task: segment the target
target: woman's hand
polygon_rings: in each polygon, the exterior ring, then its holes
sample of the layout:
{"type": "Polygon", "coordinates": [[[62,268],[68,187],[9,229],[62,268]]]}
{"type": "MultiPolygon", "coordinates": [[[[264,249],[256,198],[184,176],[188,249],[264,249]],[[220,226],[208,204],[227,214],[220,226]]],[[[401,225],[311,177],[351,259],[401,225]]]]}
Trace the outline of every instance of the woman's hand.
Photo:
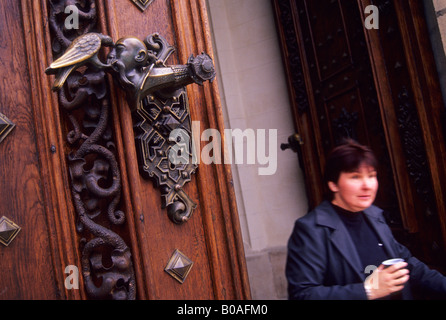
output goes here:
{"type": "Polygon", "coordinates": [[[404,288],[404,284],[409,280],[409,270],[405,268],[408,264],[405,262],[400,262],[386,268],[384,265],[380,265],[369,277],[367,277],[364,283],[368,296],[369,300],[372,300],[381,298],[402,290],[404,288]]]}

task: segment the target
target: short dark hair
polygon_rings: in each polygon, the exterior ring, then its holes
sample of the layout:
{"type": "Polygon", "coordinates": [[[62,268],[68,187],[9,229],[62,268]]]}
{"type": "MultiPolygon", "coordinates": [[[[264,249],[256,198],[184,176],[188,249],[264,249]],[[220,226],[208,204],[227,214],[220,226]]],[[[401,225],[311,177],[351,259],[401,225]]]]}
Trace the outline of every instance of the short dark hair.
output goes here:
{"type": "Polygon", "coordinates": [[[351,139],[347,139],[340,145],[334,148],[329,155],[326,162],[324,179],[326,184],[331,181],[332,182],[337,183],[340,175],[343,172],[352,172],[359,168],[361,165],[365,164],[372,167],[377,171],[378,162],[373,152],[370,148],[351,139]]]}

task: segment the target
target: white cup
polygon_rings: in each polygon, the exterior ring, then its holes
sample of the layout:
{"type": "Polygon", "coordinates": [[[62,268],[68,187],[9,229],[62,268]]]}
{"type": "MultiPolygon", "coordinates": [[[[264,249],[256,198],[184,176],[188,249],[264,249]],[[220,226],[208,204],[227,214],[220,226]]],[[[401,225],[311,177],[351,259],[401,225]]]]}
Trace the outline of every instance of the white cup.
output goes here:
{"type": "Polygon", "coordinates": [[[382,265],[386,266],[384,267],[386,268],[398,263],[403,262],[404,262],[404,259],[399,258],[395,258],[393,259],[389,259],[382,262],[382,265]]]}

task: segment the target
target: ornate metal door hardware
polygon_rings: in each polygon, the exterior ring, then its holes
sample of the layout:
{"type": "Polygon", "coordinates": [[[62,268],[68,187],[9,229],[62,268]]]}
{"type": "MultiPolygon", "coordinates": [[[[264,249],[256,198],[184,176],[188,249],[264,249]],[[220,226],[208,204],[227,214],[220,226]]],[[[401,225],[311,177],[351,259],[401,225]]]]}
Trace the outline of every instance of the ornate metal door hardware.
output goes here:
{"type": "Polygon", "coordinates": [[[0,144],[8,134],[14,129],[15,125],[15,124],[10,121],[6,116],[0,113],[0,144]]]}
{"type": "Polygon", "coordinates": [[[147,37],[143,43],[136,38],[125,38],[117,41],[116,45],[108,57],[108,61],[113,67],[118,82],[126,91],[129,100],[129,104],[133,111],[135,137],[140,171],[144,177],[153,179],[156,186],[160,188],[162,199],[162,207],[167,209],[168,216],[174,223],[181,224],[189,219],[196,205],[181,188],[191,179],[191,175],[197,170],[197,165],[193,163],[191,122],[187,96],[184,86],[194,82],[201,85],[207,80],[214,80],[215,72],[211,58],[203,53],[195,58],[191,56],[188,61],[187,65],[171,66],[166,67],[165,62],[174,50],[163,37],[156,33],[147,37]],[[128,50],[134,54],[138,64],[143,68],[136,71],[132,59],[126,59],[128,50]]]}
{"type": "Polygon", "coordinates": [[[70,73],[80,66],[87,64],[111,74],[122,89],[126,92],[128,104],[133,112],[135,136],[141,175],[152,178],[155,184],[161,191],[163,208],[167,208],[169,218],[175,223],[180,224],[189,219],[196,205],[182,189],[185,183],[191,180],[191,175],[197,170],[197,165],[193,163],[191,129],[191,122],[185,86],[194,83],[202,85],[205,80],[213,81],[216,75],[212,60],[207,54],[203,53],[196,57],[190,56],[186,65],[165,66],[165,62],[174,50],[163,37],[156,33],[150,35],[143,41],[133,37],[120,38],[115,44],[108,36],[95,33],[87,33],[75,39],[62,56],[51,64],[46,73],[57,73],[54,90],[60,90],[70,73]],[[96,56],[102,46],[112,46],[106,63],[102,63],[96,56]]]}
{"type": "Polygon", "coordinates": [[[6,246],[8,246],[14,239],[20,231],[21,229],[19,226],[9,219],[4,216],[0,218],[0,243],[6,246]]]}
{"type": "Polygon", "coordinates": [[[191,180],[191,175],[197,170],[197,165],[193,163],[191,122],[186,91],[184,87],[189,84],[196,83],[202,85],[204,81],[208,80],[212,81],[216,75],[211,58],[205,52],[196,57],[190,56],[186,65],[165,66],[165,62],[174,50],[160,34],[154,33],[146,38],[143,42],[135,38],[125,38],[118,40],[109,55],[107,61],[112,67],[112,73],[119,84],[126,91],[129,105],[133,112],[135,137],[140,171],[144,177],[153,179],[156,186],[160,188],[162,199],[162,207],[167,209],[168,216],[174,223],[181,224],[189,219],[196,205],[182,189],[185,183],[191,180]]]}
{"type": "Polygon", "coordinates": [[[179,90],[177,95],[164,99],[157,95],[153,95],[144,101],[134,114],[134,127],[140,172],[144,177],[153,179],[156,186],[160,188],[162,200],[162,207],[167,209],[168,216],[173,222],[180,224],[188,220],[196,206],[196,205],[182,189],[185,183],[189,182],[198,167],[193,162],[191,150],[191,125],[186,94],[185,90],[179,90]]]}
{"type": "Polygon", "coordinates": [[[110,37],[88,32],[94,28],[97,20],[95,1],[82,1],[80,18],[80,28],[75,35],[63,27],[66,16],[65,9],[70,1],[50,1],[49,21],[53,36],[53,52],[60,57],[45,72],[57,74],[53,90],[58,90],[60,106],[68,118],[73,129],[67,135],[68,147],[71,151],[68,155],[68,164],[72,196],[78,219],[77,230],[83,237],[81,241],[82,258],[81,257],[84,286],[89,297],[93,299],[136,299],[136,284],[130,249],[118,233],[118,226],[125,223],[125,213],[119,209],[121,194],[121,178],[118,163],[116,159],[112,131],[109,119],[111,115],[107,84],[104,71],[105,65],[97,57],[100,47],[114,44],[110,37]]]}
{"type": "Polygon", "coordinates": [[[148,7],[154,0],[131,0],[140,10],[144,12],[148,7]]]}
{"type": "Polygon", "coordinates": [[[180,250],[176,249],[170,259],[166,267],[165,266],[165,271],[175,279],[182,284],[186,279],[193,265],[193,261],[183,254],[180,250]]]}

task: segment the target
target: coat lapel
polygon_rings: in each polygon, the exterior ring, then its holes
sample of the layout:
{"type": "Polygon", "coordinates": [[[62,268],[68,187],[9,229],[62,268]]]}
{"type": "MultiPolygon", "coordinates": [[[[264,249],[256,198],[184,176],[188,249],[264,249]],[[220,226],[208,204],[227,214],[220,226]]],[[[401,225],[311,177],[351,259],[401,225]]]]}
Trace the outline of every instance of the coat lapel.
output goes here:
{"type": "Polygon", "coordinates": [[[366,219],[368,220],[381,241],[384,247],[384,249],[390,258],[398,258],[396,253],[391,243],[391,239],[394,239],[390,233],[389,235],[389,230],[385,220],[382,214],[382,210],[374,206],[372,206],[364,211],[366,219]]]}
{"type": "Polygon", "coordinates": [[[346,228],[330,203],[326,201],[321,204],[317,209],[317,224],[333,229],[330,240],[350,265],[361,280],[364,278],[364,272],[359,255],[353,242],[346,228]]]}

